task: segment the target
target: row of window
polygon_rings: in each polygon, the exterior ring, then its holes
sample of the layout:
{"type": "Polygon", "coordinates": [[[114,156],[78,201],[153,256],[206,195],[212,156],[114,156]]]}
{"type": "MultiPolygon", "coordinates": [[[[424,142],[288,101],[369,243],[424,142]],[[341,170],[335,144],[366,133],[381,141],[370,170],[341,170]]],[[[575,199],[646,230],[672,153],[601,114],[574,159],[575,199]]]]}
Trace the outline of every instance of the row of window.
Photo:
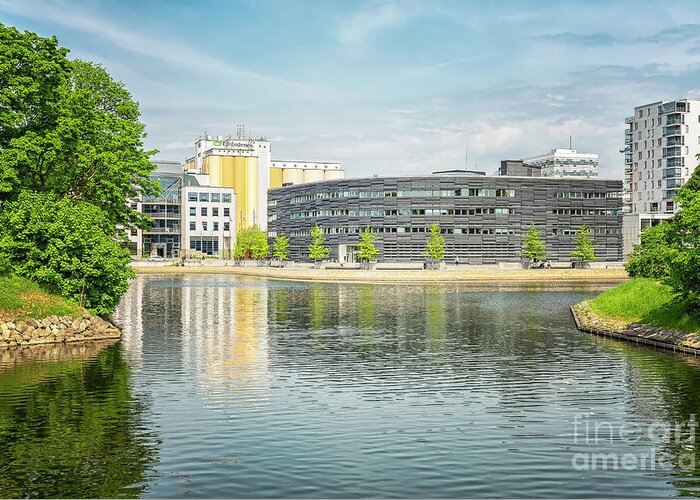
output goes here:
{"type": "Polygon", "coordinates": [[[607,215],[615,216],[621,212],[617,209],[577,209],[567,208],[563,209],[553,209],[552,213],[556,215],[579,215],[577,216],[586,215],[602,216],[607,215]]]}
{"type": "Polygon", "coordinates": [[[393,216],[458,216],[490,214],[505,215],[517,213],[515,209],[506,207],[486,208],[478,207],[480,208],[460,209],[426,209],[422,208],[408,209],[366,209],[360,210],[340,209],[313,211],[295,212],[291,214],[290,218],[294,219],[322,217],[345,216],[353,217],[374,216],[380,217],[393,216]]]}
{"type": "MultiPolygon", "coordinates": [[[[197,231],[197,222],[191,221],[189,224],[190,231],[197,231]]],[[[201,227],[203,231],[208,231],[209,225],[207,221],[201,222],[201,227]]],[[[213,222],[211,227],[212,227],[211,231],[219,231],[219,222],[213,222]]],[[[230,231],[230,222],[223,222],[223,231],[230,231]]]]}
{"type": "Polygon", "coordinates": [[[188,201],[193,202],[199,201],[202,202],[216,202],[231,203],[232,199],[231,193],[222,193],[214,192],[210,193],[206,192],[188,192],[188,201]]]}
{"type": "MultiPolygon", "coordinates": [[[[460,188],[451,190],[411,190],[389,191],[365,191],[355,190],[324,192],[292,197],[289,203],[296,204],[303,203],[317,199],[338,198],[372,198],[395,197],[452,197],[456,196],[467,197],[515,197],[515,189],[467,188],[460,188]]],[[[276,206],[276,201],[273,201],[276,206]]]]}
{"type": "MultiPolygon", "coordinates": [[[[208,207],[200,207],[200,216],[208,216],[208,207]]],[[[223,217],[230,217],[230,207],[223,207],[223,217]]],[[[189,216],[196,216],[197,214],[196,207],[189,207],[189,216]]],[[[217,217],[219,216],[219,207],[212,207],[212,216],[217,217]]]]}
{"type": "MultiPolygon", "coordinates": [[[[440,233],[445,234],[492,235],[490,234],[503,235],[512,235],[516,234],[516,228],[500,227],[474,227],[458,228],[441,228],[440,233]]],[[[430,227],[411,226],[407,226],[387,227],[370,227],[370,233],[429,233],[430,227]]],[[[321,228],[324,234],[358,234],[365,231],[365,227],[353,226],[346,227],[327,227],[321,228]]],[[[551,235],[574,235],[579,233],[581,229],[573,228],[556,228],[551,231],[551,235]]],[[[592,229],[593,234],[621,234],[621,228],[596,227],[592,229]]],[[[310,236],[310,230],[301,230],[290,230],[289,236],[310,236]]],[[[272,232],[267,234],[272,237],[272,232]]]]}
{"type": "Polygon", "coordinates": [[[614,198],[618,198],[622,197],[622,192],[557,192],[556,197],[559,198],[586,199],[597,199],[614,198]]]}

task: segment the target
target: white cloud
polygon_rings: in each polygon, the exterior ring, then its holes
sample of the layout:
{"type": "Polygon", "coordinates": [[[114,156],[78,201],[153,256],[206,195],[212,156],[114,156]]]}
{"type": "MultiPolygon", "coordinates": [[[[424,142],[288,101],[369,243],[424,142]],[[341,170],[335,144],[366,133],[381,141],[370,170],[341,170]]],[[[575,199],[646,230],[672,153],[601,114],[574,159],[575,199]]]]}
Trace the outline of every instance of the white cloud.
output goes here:
{"type": "Polygon", "coordinates": [[[348,18],[340,20],[337,33],[337,38],[342,44],[353,47],[363,47],[378,36],[385,32],[402,25],[419,14],[422,10],[419,4],[411,2],[373,2],[368,6],[351,14],[348,18]]]}

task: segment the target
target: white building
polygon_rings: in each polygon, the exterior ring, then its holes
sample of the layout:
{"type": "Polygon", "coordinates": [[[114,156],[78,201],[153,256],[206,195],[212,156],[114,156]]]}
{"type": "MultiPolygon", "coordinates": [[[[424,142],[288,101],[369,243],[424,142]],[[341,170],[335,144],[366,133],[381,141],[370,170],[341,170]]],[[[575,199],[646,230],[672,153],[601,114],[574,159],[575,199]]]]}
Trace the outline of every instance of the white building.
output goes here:
{"type": "Polygon", "coordinates": [[[184,248],[193,251],[199,251],[205,254],[225,258],[230,258],[234,247],[236,230],[235,223],[235,195],[232,188],[213,187],[205,185],[193,185],[183,186],[182,193],[182,240],[184,248]]]}
{"type": "Polygon", "coordinates": [[[664,102],[660,101],[636,107],[632,116],[625,119],[625,201],[627,214],[623,220],[623,256],[627,257],[635,245],[639,244],[641,230],[657,224],[664,219],[672,216],[679,209],[675,199],[681,186],[689,179],[698,163],[697,156],[700,151],[700,100],[682,99],[676,101],[664,102]]]}
{"type": "Polygon", "coordinates": [[[700,151],[700,101],[687,99],[662,103],[661,101],[634,108],[634,116],[625,119],[627,126],[625,137],[626,149],[626,184],[631,212],[641,214],[673,214],[677,209],[675,198],[679,189],[688,179],[698,163],[696,156],[700,151]]]}
{"type": "Polygon", "coordinates": [[[545,154],[540,155],[527,158],[523,160],[524,165],[541,169],[541,176],[545,177],[549,176],[558,177],[598,177],[599,173],[599,158],[597,154],[579,153],[574,149],[566,149],[556,148],[545,154]]]}

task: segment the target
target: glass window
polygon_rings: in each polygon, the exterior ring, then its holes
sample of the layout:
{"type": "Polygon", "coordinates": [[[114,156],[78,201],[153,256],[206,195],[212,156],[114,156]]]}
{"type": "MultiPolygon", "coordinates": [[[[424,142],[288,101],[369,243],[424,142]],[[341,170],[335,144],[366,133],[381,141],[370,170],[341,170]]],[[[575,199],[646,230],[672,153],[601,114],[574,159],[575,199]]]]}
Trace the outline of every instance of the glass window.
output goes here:
{"type": "Polygon", "coordinates": [[[218,222],[213,222],[213,231],[218,231],[218,222]]]}
{"type": "Polygon", "coordinates": [[[192,216],[196,216],[196,207],[190,207],[189,210],[189,215],[192,216]]]}
{"type": "Polygon", "coordinates": [[[209,193],[205,192],[200,192],[199,195],[199,201],[206,202],[210,201],[209,200],[209,193]]]}
{"type": "Polygon", "coordinates": [[[227,207],[226,206],[223,210],[223,216],[225,217],[229,217],[230,215],[230,209],[227,207]]]}
{"type": "Polygon", "coordinates": [[[220,200],[220,194],[218,193],[211,193],[211,202],[219,202],[220,200]]]}
{"type": "Polygon", "coordinates": [[[213,207],[212,210],[212,214],[214,217],[218,217],[219,213],[219,211],[218,207],[213,207]]]}
{"type": "Polygon", "coordinates": [[[222,202],[226,203],[230,203],[232,198],[230,193],[223,193],[222,196],[222,202]]]}
{"type": "Polygon", "coordinates": [[[207,216],[208,212],[208,211],[207,207],[201,207],[201,216],[207,216]]]}
{"type": "Polygon", "coordinates": [[[189,192],[188,195],[188,201],[197,201],[197,193],[195,192],[189,192]]]}
{"type": "Polygon", "coordinates": [[[208,229],[208,225],[206,221],[204,222],[202,222],[202,227],[203,231],[207,231],[208,229]]]}
{"type": "Polygon", "coordinates": [[[196,229],[196,222],[192,221],[194,222],[190,222],[189,227],[191,231],[195,231],[196,229]]]}
{"type": "Polygon", "coordinates": [[[230,229],[230,223],[228,222],[224,222],[224,227],[223,225],[224,231],[229,231],[230,229]]]}

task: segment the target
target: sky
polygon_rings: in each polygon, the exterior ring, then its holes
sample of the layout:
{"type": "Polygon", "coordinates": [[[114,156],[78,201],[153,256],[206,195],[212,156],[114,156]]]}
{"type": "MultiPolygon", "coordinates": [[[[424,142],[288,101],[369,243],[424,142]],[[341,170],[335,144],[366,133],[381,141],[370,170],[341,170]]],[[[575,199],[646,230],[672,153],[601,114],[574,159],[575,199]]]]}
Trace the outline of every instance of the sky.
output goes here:
{"type": "Polygon", "coordinates": [[[700,1],[520,1],[415,0],[301,1],[287,0],[215,1],[139,0],[88,1],[0,0],[0,22],[45,36],[56,35],[61,45],[71,49],[70,57],[99,62],[132,93],[139,104],[148,135],[145,146],[160,150],[156,158],[183,161],[194,154],[194,140],[205,132],[221,136],[236,132],[236,124],[245,124],[246,132],[271,139],[273,159],[342,162],[348,176],[426,174],[434,170],[465,168],[495,172],[501,160],[532,156],[572,144],[577,151],[600,154],[601,177],[622,179],[624,120],[638,105],[687,97],[700,98],[700,1]]]}

